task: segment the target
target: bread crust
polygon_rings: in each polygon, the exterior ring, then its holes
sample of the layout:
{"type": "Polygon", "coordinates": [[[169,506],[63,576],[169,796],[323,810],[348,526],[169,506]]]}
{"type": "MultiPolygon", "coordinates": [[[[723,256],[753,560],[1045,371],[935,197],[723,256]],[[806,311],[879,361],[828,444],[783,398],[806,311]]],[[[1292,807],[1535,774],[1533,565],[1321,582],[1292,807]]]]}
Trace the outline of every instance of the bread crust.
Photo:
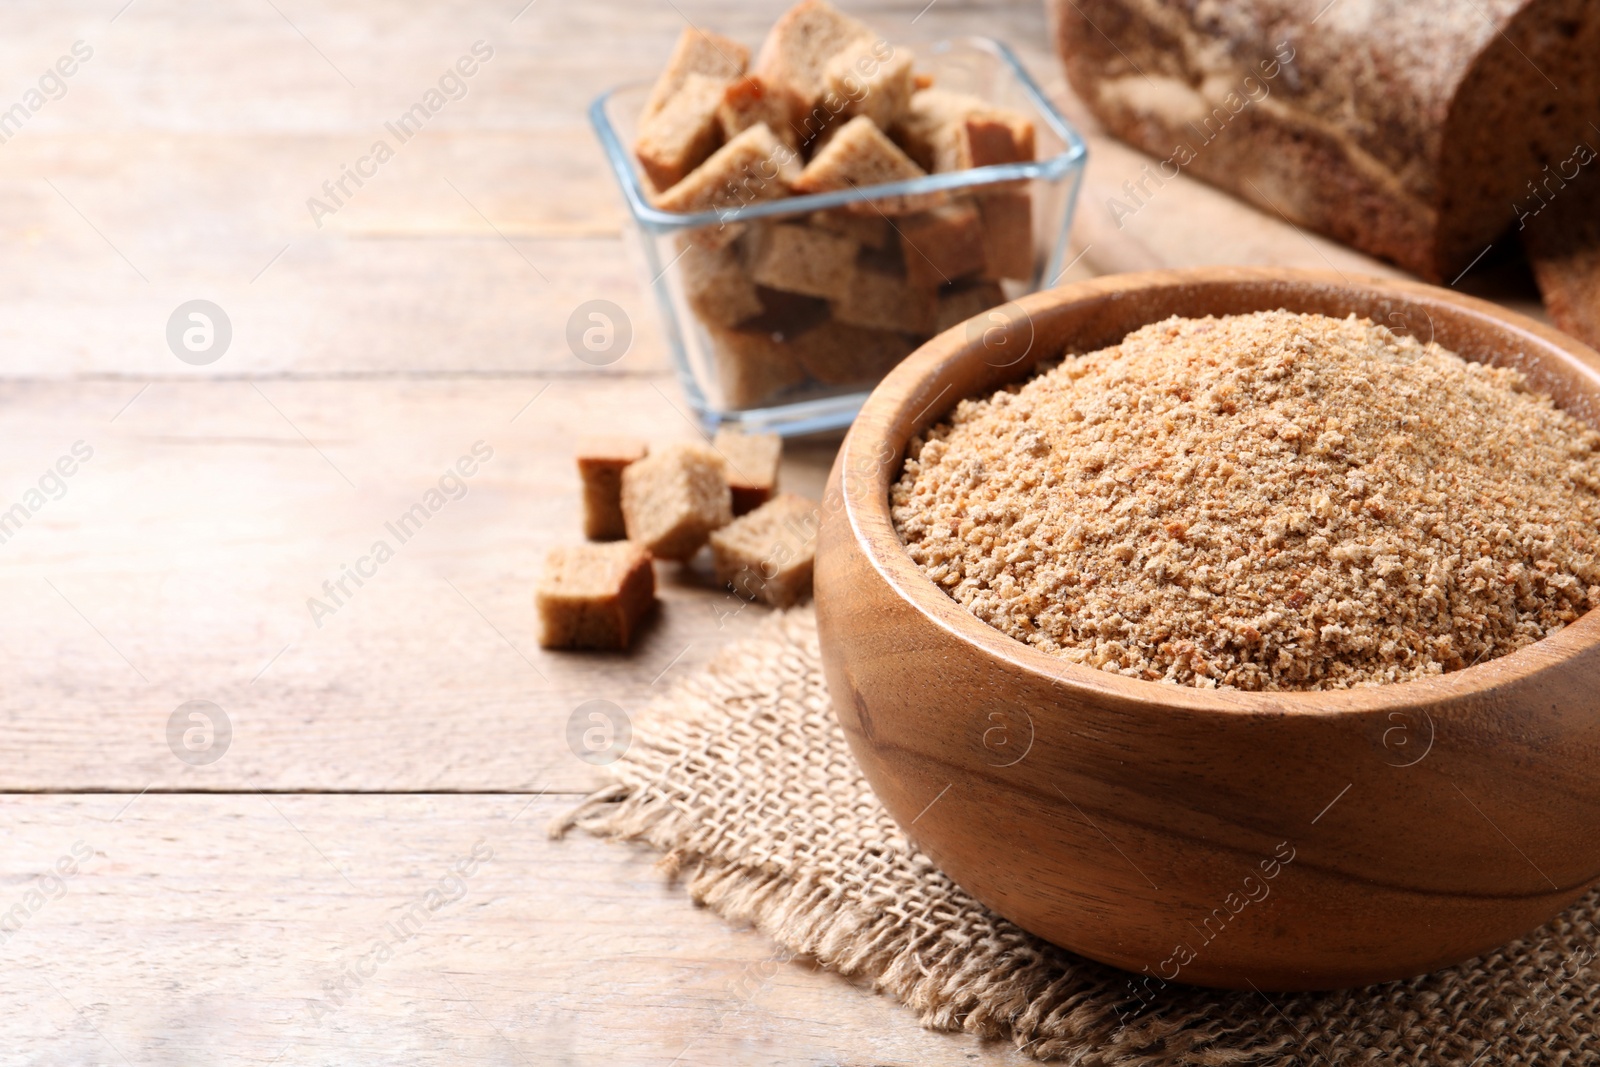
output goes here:
{"type": "Polygon", "coordinates": [[[1600,39],[1600,6],[1577,0],[1378,0],[1309,5],[1288,0],[1243,0],[1221,5],[1197,0],[1051,0],[1057,39],[1072,87],[1111,133],[1157,156],[1165,177],[1184,171],[1229,190],[1264,209],[1438,281],[1449,281],[1513,223],[1514,192],[1550,159],[1564,156],[1582,130],[1582,103],[1600,98],[1600,66],[1581,56],[1600,39]]]}

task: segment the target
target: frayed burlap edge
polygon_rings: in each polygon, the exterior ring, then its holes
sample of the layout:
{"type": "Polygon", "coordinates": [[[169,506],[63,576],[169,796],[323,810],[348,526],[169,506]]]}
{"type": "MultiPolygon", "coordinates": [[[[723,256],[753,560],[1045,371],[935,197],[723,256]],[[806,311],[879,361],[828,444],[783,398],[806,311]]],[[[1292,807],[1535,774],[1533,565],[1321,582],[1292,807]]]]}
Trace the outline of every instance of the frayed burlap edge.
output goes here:
{"type": "Polygon", "coordinates": [[[642,842],[663,854],[663,865],[697,901],[732,921],[752,924],[789,953],[869,982],[916,1011],[923,1026],[1008,1042],[1034,1058],[1090,1067],[1296,1067],[1357,1061],[1440,1067],[1535,1061],[1544,1053],[1574,1064],[1598,1047],[1589,1025],[1600,997],[1592,948],[1575,969],[1570,962],[1594,943],[1594,894],[1545,932],[1453,971],[1366,990],[1272,998],[1171,986],[1156,1007],[1136,1011],[1123,973],[1054,948],[982,908],[905,841],[869,793],[826,704],[812,612],[801,608],[772,618],[638,716],[628,752],[609,768],[617,780],[550,826],[554,837],[575,826],[611,840],[642,842]],[[1535,1002],[1559,1034],[1554,1042],[1510,1022],[1535,1002]],[[826,770],[801,804],[794,775],[820,767],[826,770]],[[793,814],[825,800],[821,815],[793,814]]]}

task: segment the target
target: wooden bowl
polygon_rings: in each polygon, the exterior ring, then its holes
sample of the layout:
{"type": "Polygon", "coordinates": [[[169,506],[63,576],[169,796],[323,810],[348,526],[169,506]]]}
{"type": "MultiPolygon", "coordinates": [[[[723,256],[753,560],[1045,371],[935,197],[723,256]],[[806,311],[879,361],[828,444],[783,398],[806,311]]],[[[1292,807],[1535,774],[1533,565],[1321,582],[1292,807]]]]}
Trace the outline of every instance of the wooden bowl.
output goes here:
{"type": "Polygon", "coordinates": [[[1300,271],[1221,268],[1114,276],[1036,294],[932,339],[873,391],[840,450],[825,503],[816,573],[816,604],[827,680],[838,717],[874,790],[905,831],[952,878],[994,911],[1053,943],[1130,971],[1131,995],[1149,995],[1166,981],[1263,990],[1325,989],[1412,976],[1478,955],[1545,923],[1600,876],[1600,611],[1517,653],[1439,677],[1353,691],[1285,693],[1209,691],[1130,679],[1067,663],[992,629],[942,592],[909,558],[891,524],[887,488],[900,473],[906,441],[966,397],[986,394],[1070,346],[1092,351],[1162,317],[1231,314],[1278,308],[1342,317],[1351,312],[1438,342],[1469,359],[1516,367],[1572,414],[1600,427],[1600,355],[1566,336],[1480,300],[1419,284],[1300,271]]]}

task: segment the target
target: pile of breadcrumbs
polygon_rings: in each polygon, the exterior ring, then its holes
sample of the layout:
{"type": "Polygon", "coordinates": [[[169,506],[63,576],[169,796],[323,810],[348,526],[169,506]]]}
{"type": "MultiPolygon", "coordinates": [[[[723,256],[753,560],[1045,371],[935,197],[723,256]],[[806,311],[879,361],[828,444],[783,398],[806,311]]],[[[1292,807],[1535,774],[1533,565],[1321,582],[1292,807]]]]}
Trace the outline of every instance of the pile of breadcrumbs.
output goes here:
{"type": "Polygon", "coordinates": [[[1118,345],[1077,357],[986,399],[962,401],[949,421],[914,439],[891,499],[894,522],[914,561],[951,596],[990,626],[1067,660],[1141,679],[1254,690],[1325,689],[1402,681],[1470,666],[1540,640],[1600,601],[1600,435],[1530,391],[1520,373],[1465,361],[1447,350],[1354,317],[1343,320],[1280,311],[1219,318],[1171,319],[1132,332],[1118,345]]]}

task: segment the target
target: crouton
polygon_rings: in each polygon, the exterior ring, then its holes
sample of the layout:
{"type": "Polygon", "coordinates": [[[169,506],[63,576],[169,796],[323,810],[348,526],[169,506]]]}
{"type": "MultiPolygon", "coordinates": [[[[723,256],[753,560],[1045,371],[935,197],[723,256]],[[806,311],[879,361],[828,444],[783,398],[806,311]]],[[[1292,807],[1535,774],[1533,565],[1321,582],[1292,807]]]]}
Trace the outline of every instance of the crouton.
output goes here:
{"type": "Polygon", "coordinates": [[[1030,194],[1025,190],[984,193],[978,200],[985,265],[984,276],[996,280],[1004,278],[1031,281],[1035,268],[1034,246],[1030,194]]]}
{"type": "Polygon", "coordinates": [[[702,444],[678,444],[659,449],[628,466],[623,473],[621,501],[629,540],[640,545],[656,558],[686,560],[704,545],[710,533],[731,521],[731,493],[726,484],[723,459],[712,449],[702,444]]]}
{"type": "Polygon", "coordinates": [[[914,90],[913,57],[909,50],[894,48],[882,39],[861,38],[850,42],[828,62],[824,70],[824,83],[842,103],[840,114],[851,117],[861,115],[870,118],[880,129],[887,130],[906,113],[914,90]]]}
{"type": "Polygon", "coordinates": [[[829,111],[823,104],[823,98],[828,91],[825,72],[832,58],[849,45],[860,40],[872,41],[876,36],[866,25],[844,14],[824,0],[802,0],[781,16],[771,29],[756,56],[753,72],[782,96],[788,105],[791,122],[805,133],[801,140],[808,140],[823,128],[838,108],[829,111]]]}
{"type": "Polygon", "coordinates": [[[777,484],[783,442],[776,433],[747,434],[725,427],[716,432],[712,445],[725,459],[727,479],[732,496],[732,509],[735,516],[743,515],[766,503],[772,496],[777,484]]]}
{"type": "Polygon", "coordinates": [[[900,238],[907,277],[913,285],[930,289],[982,272],[985,267],[985,237],[978,210],[969,199],[962,199],[922,212],[898,218],[894,223],[900,238]]]}
{"type": "Polygon", "coordinates": [[[785,492],[711,535],[714,570],[718,582],[738,595],[777,607],[789,607],[811,592],[819,517],[816,503],[785,492]]]}
{"type": "Polygon", "coordinates": [[[764,123],[782,141],[791,147],[797,147],[797,137],[791,122],[786,100],[770,88],[760,77],[748,76],[728,83],[717,111],[718,120],[723,136],[729,139],[749,128],[764,123]]]}
{"type": "Polygon", "coordinates": [[[1019,113],[994,106],[976,96],[933,88],[915,91],[904,115],[893,129],[894,137],[912,159],[929,172],[942,173],[989,165],[1034,159],[1036,141],[1031,120],[1019,113]]]}
{"type": "Polygon", "coordinates": [[[631,644],[640,624],[655,602],[654,575],[650,555],[639,546],[625,541],[612,544],[591,544],[550,549],[546,557],[545,568],[535,592],[535,605],[540,624],[539,645],[551,649],[626,650],[631,644]]]}
{"type": "Polygon", "coordinates": [[[663,211],[689,213],[720,209],[732,211],[747,204],[781,198],[789,194],[801,170],[797,153],[786,145],[763,123],[744,130],[721,147],[696,169],[656,198],[655,205],[663,211]]]}
{"type": "Polygon", "coordinates": [[[621,507],[621,477],[625,467],[647,455],[647,442],[631,437],[609,436],[579,438],[576,449],[576,462],[583,491],[585,537],[598,541],[616,540],[625,537],[625,527],[621,507]]]}
{"type": "Polygon", "coordinates": [[[701,320],[726,326],[734,326],[761,315],[764,309],[755,284],[746,270],[738,253],[732,247],[714,248],[706,247],[686,239],[678,264],[687,300],[692,310],[701,320]]]}
{"type": "Polygon", "coordinates": [[[865,385],[878,379],[914,349],[917,344],[914,339],[898,332],[856,326],[830,318],[793,338],[790,344],[795,357],[813,379],[825,386],[865,385]]]}
{"type": "Polygon", "coordinates": [[[879,250],[886,249],[894,233],[887,219],[876,213],[864,215],[838,209],[831,209],[812,213],[808,221],[815,227],[848,237],[864,248],[879,250]]]}
{"type": "MultiPolygon", "coordinates": [[[[866,116],[857,116],[841,127],[835,136],[806,165],[793,184],[796,191],[809,194],[870,186],[920,177],[926,172],[904,153],[866,116]]],[[[862,214],[894,214],[917,210],[937,203],[940,198],[935,194],[931,196],[900,197],[847,205],[845,209],[862,214]]]]}
{"type": "Polygon", "coordinates": [[[760,407],[805,380],[805,373],[790,348],[784,335],[767,328],[751,326],[741,329],[734,329],[708,323],[706,327],[713,370],[724,407],[733,411],[760,407]]]}
{"type": "Polygon", "coordinates": [[[913,285],[908,279],[904,270],[882,262],[883,256],[859,260],[843,296],[829,303],[833,317],[845,324],[919,335],[933,332],[937,315],[937,295],[934,287],[913,285]]]}
{"type": "Polygon", "coordinates": [[[858,246],[851,239],[813,227],[789,223],[766,223],[751,227],[747,240],[746,261],[752,278],[762,286],[825,299],[840,297],[849,283],[858,246]]]}
{"type": "Polygon", "coordinates": [[[641,121],[661,110],[683,85],[691,74],[702,74],[726,80],[738,77],[745,73],[749,59],[749,50],[734,40],[691,27],[682,31],[667,64],[654,86],[641,115],[641,121]]]}
{"type": "Polygon", "coordinates": [[[693,72],[662,108],[641,122],[635,145],[635,155],[653,185],[659,189],[672,187],[708,158],[718,146],[722,137],[717,113],[729,83],[725,80],[693,72]]]}
{"type": "Polygon", "coordinates": [[[1035,158],[1035,132],[1032,122],[1023,115],[1001,109],[991,109],[982,113],[967,115],[957,140],[957,156],[954,169],[1029,161],[1035,158]]]}

